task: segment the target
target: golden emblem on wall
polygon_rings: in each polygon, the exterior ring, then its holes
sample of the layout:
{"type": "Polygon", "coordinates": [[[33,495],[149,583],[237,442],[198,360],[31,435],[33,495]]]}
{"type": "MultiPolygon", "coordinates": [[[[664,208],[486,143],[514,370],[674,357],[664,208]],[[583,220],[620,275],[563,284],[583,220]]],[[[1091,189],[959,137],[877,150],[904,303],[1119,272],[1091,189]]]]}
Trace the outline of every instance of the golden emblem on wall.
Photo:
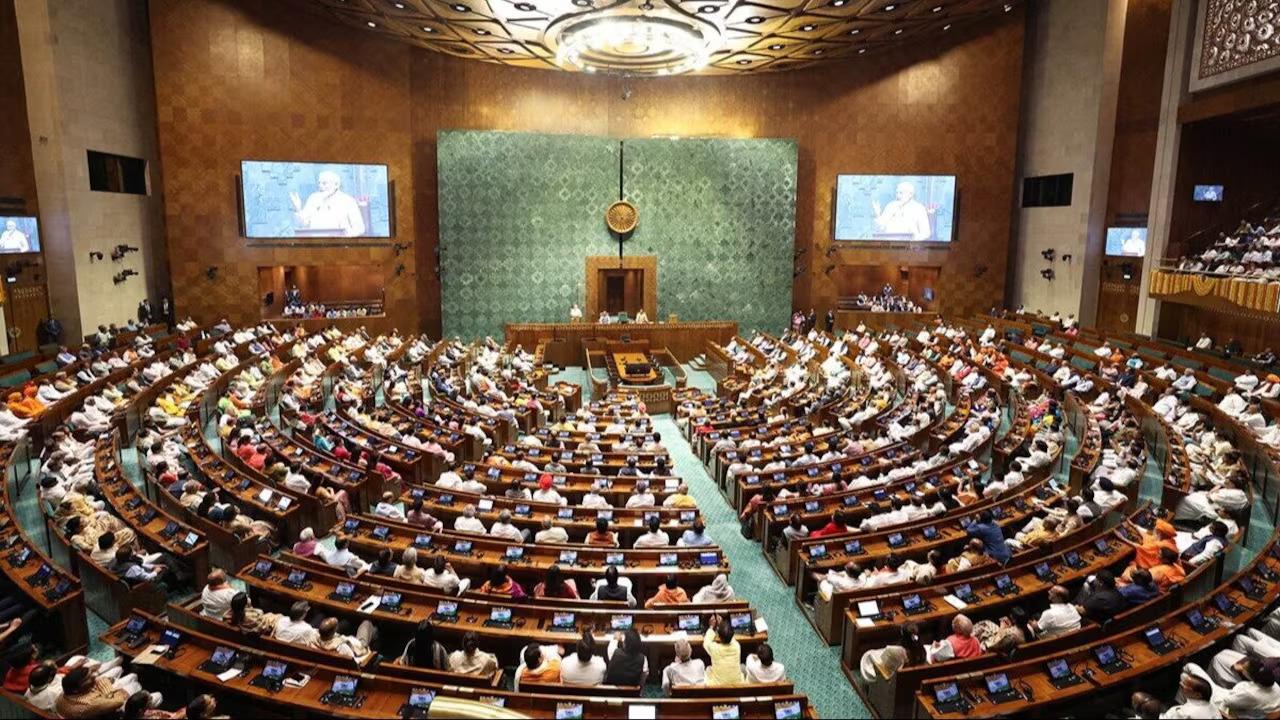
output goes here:
{"type": "Polygon", "coordinates": [[[635,206],[625,201],[620,200],[610,205],[605,214],[606,223],[610,230],[619,234],[629,233],[635,229],[638,221],[638,213],[635,206]]]}

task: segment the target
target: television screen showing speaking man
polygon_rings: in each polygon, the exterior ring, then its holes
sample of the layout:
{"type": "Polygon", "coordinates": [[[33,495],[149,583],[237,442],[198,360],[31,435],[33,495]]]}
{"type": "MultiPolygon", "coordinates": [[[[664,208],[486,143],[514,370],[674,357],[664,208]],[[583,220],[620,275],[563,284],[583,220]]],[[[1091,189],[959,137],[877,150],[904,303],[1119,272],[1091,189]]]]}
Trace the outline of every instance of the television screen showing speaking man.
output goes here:
{"type": "Polygon", "coordinates": [[[1106,235],[1106,241],[1105,254],[1111,256],[1145,257],[1148,228],[1120,227],[1107,228],[1106,235]]]}
{"type": "Polygon", "coordinates": [[[37,218],[33,216],[0,216],[0,253],[11,254],[39,252],[40,244],[37,218]]]}
{"type": "Polygon", "coordinates": [[[242,176],[244,224],[247,237],[280,239],[311,238],[389,238],[391,233],[388,173],[387,165],[254,161],[242,161],[242,176]]]}
{"type": "Polygon", "coordinates": [[[951,242],[954,224],[955,176],[899,175],[840,175],[837,180],[835,219],[835,241],[871,240],[876,241],[951,242]]]}

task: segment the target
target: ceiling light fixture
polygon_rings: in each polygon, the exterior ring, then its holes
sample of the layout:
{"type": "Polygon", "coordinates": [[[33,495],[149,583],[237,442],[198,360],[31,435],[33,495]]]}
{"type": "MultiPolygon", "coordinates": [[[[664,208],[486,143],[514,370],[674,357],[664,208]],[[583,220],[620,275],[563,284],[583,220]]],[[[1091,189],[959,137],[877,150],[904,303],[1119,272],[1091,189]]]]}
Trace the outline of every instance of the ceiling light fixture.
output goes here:
{"type": "Polygon", "coordinates": [[[848,0],[832,0],[829,4],[834,7],[840,7],[847,4],[848,0]]]}
{"type": "Polygon", "coordinates": [[[894,31],[894,35],[899,35],[903,33],[903,29],[900,28],[894,31]]]}
{"type": "Polygon", "coordinates": [[[934,7],[932,10],[932,12],[936,13],[941,11],[943,8],[942,4],[938,6],[934,7]]]}
{"type": "Polygon", "coordinates": [[[372,28],[376,28],[377,27],[377,23],[372,21],[368,21],[367,23],[368,27],[372,28]]]}
{"type": "Polygon", "coordinates": [[[813,52],[814,55],[820,55],[826,52],[822,49],[815,49],[813,52]]]}
{"type": "Polygon", "coordinates": [[[862,48],[858,50],[859,54],[863,54],[866,52],[866,48],[862,48]]]}
{"type": "Polygon", "coordinates": [[[854,36],[858,35],[861,31],[861,30],[856,28],[851,30],[850,30],[848,34],[852,36],[854,36]]]}
{"type": "Polygon", "coordinates": [[[811,31],[815,29],[815,26],[811,24],[808,24],[801,27],[801,30],[807,32],[811,31]]]}
{"type": "Polygon", "coordinates": [[[490,34],[490,31],[480,28],[474,30],[476,35],[486,36],[490,34]]]}
{"type": "Polygon", "coordinates": [[[462,13],[470,12],[470,8],[468,6],[461,4],[454,4],[450,6],[454,11],[462,13]]]}
{"type": "Polygon", "coordinates": [[[434,28],[433,28],[429,26],[423,26],[421,27],[422,31],[429,33],[435,32],[434,28]]]}
{"type": "Polygon", "coordinates": [[[750,60],[743,59],[737,61],[737,64],[742,65],[746,65],[750,64],[750,60]]]}
{"type": "Polygon", "coordinates": [[[950,24],[945,24],[942,29],[945,31],[950,29],[953,26],[950,24]]]}
{"type": "Polygon", "coordinates": [[[592,7],[592,3],[591,0],[572,0],[572,2],[575,6],[582,7],[592,7]]]}
{"type": "Polygon", "coordinates": [[[754,16],[747,18],[746,22],[750,24],[759,24],[764,22],[765,18],[761,16],[754,16]]]}
{"type": "Polygon", "coordinates": [[[1004,11],[1007,12],[1011,11],[1013,5],[1009,4],[1005,4],[1004,7],[1004,11]]]}
{"type": "Polygon", "coordinates": [[[589,72],[601,72],[631,75],[671,75],[700,70],[708,64],[712,50],[721,46],[721,38],[714,24],[682,17],[663,15],[630,15],[605,16],[583,15],[563,27],[550,39],[555,45],[557,62],[561,65],[589,72]]]}
{"type": "Polygon", "coordinates": [[[530,12],[536,10],[536,6],[526,2],[515,3],[516,8],[524,12],[530,12]]]}
{"type": "Polygon", "coordinates": [[[780,50],[784,47],[780,44],[774,44],[769,46],[769,49],[775,51],[780,50]]]}
{"type": "Polygon", "coordinates": [[[405,9],[405,5],[404,4],[399,2],[395,2],[394,5],[397,9],[401,9],[401,10],[405,9]]]}
{"type": "Polygon", "coordinates": [[[894,4],[888,4],[882,9],[886,12],[890,12],[894,10],[897,6],[894,4]]]}
{"type": "Polygon", "coordinates": [[[713,5],[705,5],[698,8],[698,12],[702,14],[709,14],[717,12],[719,8],[713,5]]]}

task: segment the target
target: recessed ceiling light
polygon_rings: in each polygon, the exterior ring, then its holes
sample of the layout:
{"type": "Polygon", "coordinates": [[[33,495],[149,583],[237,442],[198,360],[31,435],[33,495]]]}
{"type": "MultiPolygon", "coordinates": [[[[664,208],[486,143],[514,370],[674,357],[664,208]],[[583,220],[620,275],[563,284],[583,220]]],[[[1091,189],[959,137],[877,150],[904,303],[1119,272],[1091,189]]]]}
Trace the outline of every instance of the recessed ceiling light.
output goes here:
{"type": "Polygon", "coordinates": [[[476,35],[486,36],[490,34],[490,31],[480,28],[474,30],[476,35]]]}
{"type": "Polygon", "coordinates": [[[750,60],[743,59],[737,61],[737,64],[742,65],[746,65],[750,64],[750,60]]]}
{"type": "Polygon", "coordinates": [[[847,4],[848,0],[832,0],[829,4],[835,7],[840,7],[847,4]]]}
{"type": "Polygon", "coordinates": [[[866,48],[862,48],[858,50],[859,54],[863,54],[866,52],[866,48]]]}
{"type": "Polygon", "coordinates": [[[812,31],[816,27],[812,24],[808,24],[801,27],[801,30],[807,32],[812,31]]]}
{"type": "Polygon", "coordinates": [[[709,14],[717,12],[719,8],[713,5],[705,5],[698,8],[698,12],[702,14],[709,14]]]}
{"type": "Polygon", "coordinates": [[[372,21],[368,21],[367,23],[368,27],[372,28],[376,28],[377,27],[377,23],[372,21]]]}
{"type": "Polygon", "coordinates": [[[943,8],[942,4],[938,6],[934,7],[932,10],[932,12],[936,13],[941,11],[943,8]]]}
{"type": "Polygon", "coordinates": [[[882,9],[886,12],[889,12],[894,10],[897,6],[894,4],[888,4],[882,9]]]}
{"type": "Polygon", "coordinates": [[[761,16],[752,16],[747,19],[748,24],[759,24],[764,22],[765,18],[761,16]]]}
{"type": "Polygon", "coordinates": [[[775,51],[779,50],[783,48],[783,45],[779,44],[774,44],[769,46],[769,49],[775,51]]]}
{"type": "Polygon", "coordinates": [[[942,29],[945,31],[950,29],[952,25],[950,24],[945,24],[942,29]]]}
{"type": "Polygon", "coordinates": [[[1011,11],[1013,5],[1009,4],[1005,4],[1004,7],[1004,11],[1007,12],[1011,11]]]}
{"type": "Polygon", "coordinates": [[[433,28],[429,26],[423,26],[421,27],[422,31],[429,33],[435,32],[434,28],[433,28]]]}
{"type": "Polygon", "coordinates": [[[813,52],[814,55],[820,55],[826,52],[822,49],[815,49],[813,52]]]}
{"type": "Polygon", "coordinates": [[[451,7],[454,11],[463,13],[470,12],[470,8],[467,6],[459,3],[451,5],[451,7]]]}
{"type": "Polygon", "coordinates": [[[903,30],[900,28],[894,31],[895,36],[896,35],[898,35],[902,34],[903,30]]]}
{"type": "Polygon", "coordinates": [[[399,2],[395,2],[394,5],[397,9],[404,9],[405,5],[404,4],[399,2]]]}
{"type": "Polygon", "coordinates": [[[849,35],[854,36],[854,35],[858,35],[861,31],[861,30],[856,28],[849,31],[849,35]]]}
{"type": "Polygon", "coordinates": [[[499,52],[503,54],[512,54],[512,50],[508,48],[498,48],[499,52]]]}
{"type": "Polygon", "coordinates": [[[515,3],[515,7],[519,10],[526,12],[530,12],[536,10],[536,6],[526,2],[515,3]]]}
{"type": "Polygon", "coordinates": [[[591,7],[592,5],[591,0],[573,0],[573,5],[580,7],[591,7]]]}

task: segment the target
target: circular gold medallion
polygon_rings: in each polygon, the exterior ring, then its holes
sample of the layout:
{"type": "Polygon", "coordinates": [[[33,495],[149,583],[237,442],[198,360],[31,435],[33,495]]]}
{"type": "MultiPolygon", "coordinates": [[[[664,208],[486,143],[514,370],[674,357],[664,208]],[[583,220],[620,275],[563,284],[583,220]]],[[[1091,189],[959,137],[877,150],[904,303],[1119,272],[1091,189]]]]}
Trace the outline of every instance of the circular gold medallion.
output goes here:
{"type": "Polygon", "coordinates": [[[606,223],[610,230],[616,233],[623,234],[630,232],[635,229],[638,221],[638,214],[636,209],[632,204],[621,200],[612,204],[607,210],[605,215],[606,223]]]}

